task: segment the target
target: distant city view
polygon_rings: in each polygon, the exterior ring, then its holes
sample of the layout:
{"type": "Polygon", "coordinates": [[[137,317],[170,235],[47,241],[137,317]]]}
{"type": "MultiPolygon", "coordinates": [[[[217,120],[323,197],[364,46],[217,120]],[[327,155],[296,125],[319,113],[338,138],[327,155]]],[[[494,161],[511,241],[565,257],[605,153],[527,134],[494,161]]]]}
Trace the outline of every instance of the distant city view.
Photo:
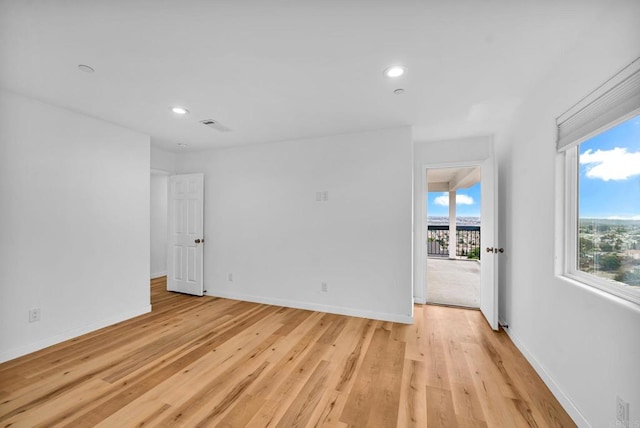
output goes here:
{"type": "MultiPolygon", "coordinates": [[[[481,224],[480,217],[470,216],[460,216],[456,218],[456,225],[463,226],[480,226],[481,224]]],[[[449,225],[449,216],[428,216],[428,225],[449,225]]]]}
{"type": "MultiPolygon", "coordinates": [[[[456,256],[460,258],[473,259],[480,259],[480,240],[481,236],[480,223],[480,217],[470,216],[461,216],[456,218],[456,256]]],[[[428,247],[428,255],[431,257],[449,257],[449,218],[446,216],[428,216],[428,230],[426,243],[428,247]]]]}
{"type": "Polygon", "coordinates": [[[581,218],[579,222],[579,270],[604,278],[624,283],[631,287],[640,289],[640,220],[595,219],[581,218]]]}

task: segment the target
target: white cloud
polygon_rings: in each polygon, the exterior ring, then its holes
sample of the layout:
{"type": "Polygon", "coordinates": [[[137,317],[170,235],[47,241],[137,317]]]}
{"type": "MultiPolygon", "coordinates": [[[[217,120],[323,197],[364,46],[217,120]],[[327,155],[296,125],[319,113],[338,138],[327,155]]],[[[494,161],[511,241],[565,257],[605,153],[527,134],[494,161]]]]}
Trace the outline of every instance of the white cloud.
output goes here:
{"type": "Polygon", "coordinates": [[[436,205],[447,206],[449,205],[449,197],[446,193],[442,195],[435,198],[434,201],[434,202],[436,205]]]}
{"type": "MultiPolygon", "coordinates": [[[[474,199],[470,196],[462,194],[456,194],[456,205],[474,205],[474,199]]],[[[434,200],[435,204],[443,206],[449,206],[449,194],[444,192],[441,196],[437,196],[434,200]]]]}
{"type": "Polygon", "coordinates": [[[605,218],[608,220],[629,220],[640,221],[640,215],[635,215],[633,216],[626,217],[622,216],[611,216],[605,218]]]}
{"type": "Polygon", "coordinates": [[[598,150],[594,152],[590,149],[580,155],[580,163],[587,166],[586,176],[590,178],[598,178],[605,181],[614,180],[625,180],[636,175],[640,175],[640,152],[629,153],[626,148],[616,148],[609,150],[598,150]]]}
{"type": "Polygon", "coordinates": [[[456,194],[456,204],[469,205],[473,205],[474,201],[472,197],[467,195],[462,194],[458,194],[457,196],[456,194]]]}

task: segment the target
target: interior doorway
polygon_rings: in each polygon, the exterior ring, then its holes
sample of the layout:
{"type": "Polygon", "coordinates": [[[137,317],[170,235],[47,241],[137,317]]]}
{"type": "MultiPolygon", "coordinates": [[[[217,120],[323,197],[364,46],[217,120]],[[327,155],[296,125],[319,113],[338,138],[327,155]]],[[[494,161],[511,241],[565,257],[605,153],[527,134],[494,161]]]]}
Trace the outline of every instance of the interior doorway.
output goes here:
{"type": "Polygon", "coordinates": [[[167,203],[168,177],[170,172],[156,169],[151,169],[150,184],[150,275],[151,279],[163,277],[167,274],[167,203]]]}
{"type": "Polygon", "coordinates": [[[426,221],[426,302],[472,308],[480,308],[481,302],[481,180],[481,165],[426,169],[426,177],[427,191],[425,195],[426,221]]]}

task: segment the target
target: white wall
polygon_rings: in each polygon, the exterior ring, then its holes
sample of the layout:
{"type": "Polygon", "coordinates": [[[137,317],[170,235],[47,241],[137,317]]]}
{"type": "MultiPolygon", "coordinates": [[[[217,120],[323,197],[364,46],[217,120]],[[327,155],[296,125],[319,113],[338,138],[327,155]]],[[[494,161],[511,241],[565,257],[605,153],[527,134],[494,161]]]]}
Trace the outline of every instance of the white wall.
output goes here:
{"type": "Polygon", "coordinates": [[[150,275],[152,279],[166,275],[167,245],[167,189],[168,175],[151,172],[150,193],[150,275]]]}
{"type": "Polygon", "coordinates": [[[157,172],[163,172],[161,173],[171,174],[175,172],[176,157],[177,157],[176,153],[166,151],[153,146],[151,146],[150,151],[150,163],[151,169],[157,172]]]}
{"type": "Polygon", "coordinates": [[[410,128],[391,129],[180,155],[177,161],[178,173],[203,172],[205,176],[205,250],[204,277],[207,294],[409,323],[412,318],[411,248],[412,244],[412,138],[410,128]],[[316,202],[316,191],[329,191],[328,202],[316,202]],[[321,282],[327,282],[328,292],[321,292],[321,282]],[[228,273],[233,273],[233,281],[228,281],[228,273]]]}
{"type": "Polygon", "coordinates": [[[426,267],[422,259],[425,239],[422,234],[421,222],[426,222],[425,212],[426,196],[423,187],[423,176],[426,167],[441,166],[469,162],[478,162],[488,158],[492,155],[492,137],[473,137],[453,140],[438,141],[414,142],[414,222],[416,226],[414,230],[413,261],[414,299],[416,303],[426,303],[426,292],[425,281],[426,273],[422,270],[426,267]]]}
{"type": "Polygon", "coordinates": [[[500,268],[501,318],[509,324],[509,333],[519,347],[535,366],[580,426],[615,427],[616,394],[630,402],[632,426],[640,426],[640,309],[585,286],[560,278],[554,274],[555,240],[564,238],[556,235],[555,208],[564,201],[556,195],[556,187],[560,185],[555,167],[558,159],[555,148],[555,118],[640,54],[640,27],[637,22],[640,11],[640,2],[613,2],[609,14],[601,17],[584,36],[579,46],[564,55],[547,78],[527,98],[510,133],[496,140],[500,171],[500,209],[502,246],[506,249],[500,268]]]}
{"type": "Polygon", "coordinates": [[[0,362],[98,328],[150,311],[149,271],[149,137],[88,117],[7,92],[1,91],[0,96],[0,267],[0,362]],[[35,307],[41,308],[41,322],[28,323],[28,310],[35,307]]]}

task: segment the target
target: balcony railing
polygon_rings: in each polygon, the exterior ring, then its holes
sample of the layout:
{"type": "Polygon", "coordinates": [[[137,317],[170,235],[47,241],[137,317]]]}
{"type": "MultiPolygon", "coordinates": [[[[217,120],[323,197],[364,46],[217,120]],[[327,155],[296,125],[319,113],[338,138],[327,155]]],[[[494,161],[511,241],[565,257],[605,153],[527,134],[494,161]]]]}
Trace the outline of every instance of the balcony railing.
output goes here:
{"type": "MultiPolygon", "coordinates": [[[[480,226],[456,226],[456,256],[474,259],[480,259],[480,226]]],[[[427,238],[428,256],[433,257],[449,257],[449,225],[428,225],[428,231],[427,238]]]]}

